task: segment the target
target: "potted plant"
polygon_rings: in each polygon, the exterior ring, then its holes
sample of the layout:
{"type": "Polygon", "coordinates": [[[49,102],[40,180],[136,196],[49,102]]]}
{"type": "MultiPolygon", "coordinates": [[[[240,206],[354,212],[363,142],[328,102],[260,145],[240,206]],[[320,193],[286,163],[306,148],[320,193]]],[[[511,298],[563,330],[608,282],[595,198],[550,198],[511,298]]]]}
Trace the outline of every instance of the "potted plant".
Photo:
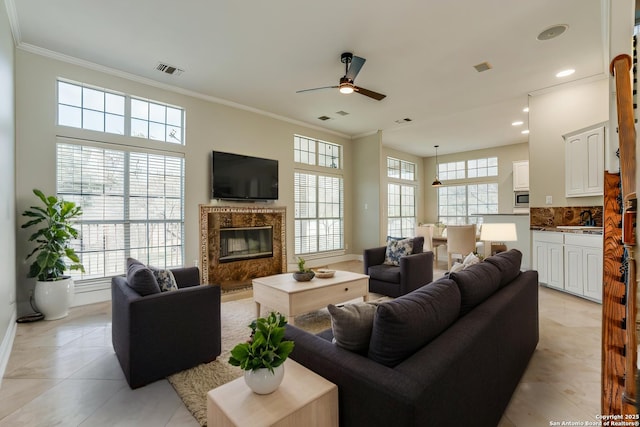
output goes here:
{"type": "Polygon", "coordinates": [[[293,341],[284,340],[286,318],[279,313],[272,312],[265,318],[259,318],[253,321],[249,326],[252,332],[248,341],[236,345],[231,351],[229,363],[234,366],[238,366],[245,371],[244,376],[246,384],[257,394],[268,394],[276,390],[282,380],[284,373],[284,362],[295,346],[293,341]]]}
{"type": "Polygon", "coordinates": [[[298,262],[297,260],[298,267],[298,271],[294,272],[293,275],[294,279],[298,281],[309,281],[314,278],[315,274],[311,269],[305,268],[305,261],[302,257],[298,257],[298,262]]]}
{"type": "Polygon", "coordinates": [[[29,268],[28,277],[37,279],[35,290],[35,301],[38,308],[44,315],[46,320],[55,320],[66,316],[73,297],[73,282],[70,276],[63,274],[67,269],[85,271],[75,251],[70,245],[70,240],[78,237],[78,232],[73,226],[72,220],[82,214],[82,209],[74,203],[63,200],[55,196],[45,196],[42,191],[34,189],[33,193],[41,200],[44,206],[32,206],[21,214],[32,219],[21,226],[22,228],[39,227],[27,240],[36,243],[36,247],[26,256],[27,261],[34,255],[35,259],[29,268]],[[65,263],[66,259],[71,260],[70,264],[65,263]]]}

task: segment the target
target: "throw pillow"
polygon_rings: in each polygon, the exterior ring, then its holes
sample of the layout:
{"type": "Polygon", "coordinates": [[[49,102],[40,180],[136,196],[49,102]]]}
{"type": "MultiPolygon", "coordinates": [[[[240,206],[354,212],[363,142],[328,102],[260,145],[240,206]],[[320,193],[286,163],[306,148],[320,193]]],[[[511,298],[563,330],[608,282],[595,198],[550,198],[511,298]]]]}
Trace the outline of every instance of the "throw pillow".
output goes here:
{"type": "Polygon", "coordinates": [[[486,261],[495,266],[500,270],[501,276],[501,280],[500,285],[501,287],[514,280],[520,273],[522,254],[518,249],[512,249],[511,250],[499,253],[486,259],[486,261]]]}
{"type": "Polygon", "coordinates": [[[159,293],[160,289],[154,275],[150,269],[138,260],[131,258],[127,258],[127,284],[140,295],[143,296],[159,293]]]}
{"type": "Polygon", "coordinates": [[[409,238],[408,239],[396,240],[390,240],[387,242],[387,246],[385,254],[385,259],[384,264],[389,265],[400,266],[400,258],[403,256],[409,255],[412,253],[413,245],[413,240],[409,238]]]}
{"type": "Polygon", "coordinates": [[[177,282],[172,272],[168,269],[160,269],[155,267],[149,266],[149,268],[152,272],[157,282],[161,292],[171,291],[178,290],[177,282]]]}
{"type": "Polygon", "coordinates": [[[350,351],[362,353],[366,353],[369,346],[374,317],[377,307],[377,303],[360,302],[362,303],[348,304],[341,307],[329,304],[327,308],[331,316],[331,322],[335,344],[350,351]]]}
{"type": "Polygon", "coordinates": [[[461,296],[461,316],[469,312],[473,308],[482,302],[499,289],[500,285],[501,277],[499,269],[490,263],[483,262],[457,272],[449,274],[449,278],[455,281],[459,288],[461,296]]]}
{"type": "Polygon", "coordinates": [[[375,314],[368,354],[369,358],[388,367],[394,367],[436,337],[457,319],[460,311],[460,291],[453,281],[446,279],[440,279],[384,304],[379,305],[375,314]]]}
{"type": "Polygon", "coordinates": [[[472,252],[467,255],[463,261],[464,268],[466,268],[471,265],[473,265],[479,263],[480,261],[479,257],[472,252]]]}

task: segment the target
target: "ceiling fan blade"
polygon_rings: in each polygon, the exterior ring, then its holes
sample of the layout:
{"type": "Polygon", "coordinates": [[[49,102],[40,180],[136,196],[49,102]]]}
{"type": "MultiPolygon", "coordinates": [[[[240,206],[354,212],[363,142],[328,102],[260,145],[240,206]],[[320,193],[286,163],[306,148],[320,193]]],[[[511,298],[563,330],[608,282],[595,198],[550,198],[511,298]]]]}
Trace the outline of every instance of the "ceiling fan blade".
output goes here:
{"type": "Polygon", "coordinates": [[[352,81],[355,80],[355,79],[366,60],[366,59],[357,56],[353,56],[351,60],[350,66],[345,76],[346,77],[352,81]]]}
{"type": "Polygon", "coordinates": [[[357,86],[353,86],[355,92],[356,92],[374,99],[379,101],[385,98],[387,96],[364,88],[362,88],[357,86]]]}
{"type": "Polygon", "coordinates": [[[301,90],[296,91],[296,93],[300,93],[305,92],[318,90],[325,89],[334,89],[340,87],[336,85],[332,86],[327,86],[314,88],[301,90]]]}

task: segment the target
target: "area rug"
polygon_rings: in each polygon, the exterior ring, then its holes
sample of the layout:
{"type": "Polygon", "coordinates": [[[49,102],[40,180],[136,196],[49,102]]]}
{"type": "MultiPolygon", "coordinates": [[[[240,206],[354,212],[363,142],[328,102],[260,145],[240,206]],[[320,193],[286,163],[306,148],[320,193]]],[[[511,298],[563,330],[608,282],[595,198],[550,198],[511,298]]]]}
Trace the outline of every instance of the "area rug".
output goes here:
{"type": "MultiPolygon", "coordinates": [[[[245,341],[249,338],[250,330],[248,326],[255,317],[255,306],[252,297],[238,300],[221,303],[221,315],[222,349],[221,355],[214,361],[206,364],[202,364],[190,369],[172,375],[167,378],[188,409],[202,426],[207,426],[206,395],[208,391],[241,376],[243,371],[237,367],[231,366],[228,362],[230,351],[236,344],[245,341]]],[[[326,308],[321,310],[296,317],[295,325],[314,334],[330,327],[330,317],[326,308]]],[[[263,315],[267,314],[263,308],[263,315]]]]}

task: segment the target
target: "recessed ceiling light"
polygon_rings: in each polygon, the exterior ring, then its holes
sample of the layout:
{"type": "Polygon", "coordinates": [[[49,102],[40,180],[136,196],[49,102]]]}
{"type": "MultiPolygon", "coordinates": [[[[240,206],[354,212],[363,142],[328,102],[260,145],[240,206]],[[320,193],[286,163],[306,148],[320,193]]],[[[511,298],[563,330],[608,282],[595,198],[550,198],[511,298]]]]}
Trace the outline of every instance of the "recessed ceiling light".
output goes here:
{"type": "Polygon", "coordinates": [[[524,107],[522,111],[526,113],[530,112],[529,111],[529,107],[524,107]]]}
{"type": "Polygon", "coordinates": [[[520,132],[523,134],[529,134],[530,131],[527,129],[523,130],[520,132]]]}
{"type": "Polygon", "coordinates": [[[541,41],[544,41],[552,39],[561,35],[568,29],[568,25],[564,24],[558,24],[560,25],[555,25],[544,30],[536,38],[541,41]]]}
{"type": "Polygon", "coordinates": [[[573,74],[576,71],[573,69],[567,69],[561,71],[556,74],[556,77],[560,78],[565,77],[566,77],[573,74]]]}
{"type": "Polygon", "coordinates": [[[512,126],[519,126],[523,125],[523,121],[514,121],[513,123],[512,121],[512,126]]]}

